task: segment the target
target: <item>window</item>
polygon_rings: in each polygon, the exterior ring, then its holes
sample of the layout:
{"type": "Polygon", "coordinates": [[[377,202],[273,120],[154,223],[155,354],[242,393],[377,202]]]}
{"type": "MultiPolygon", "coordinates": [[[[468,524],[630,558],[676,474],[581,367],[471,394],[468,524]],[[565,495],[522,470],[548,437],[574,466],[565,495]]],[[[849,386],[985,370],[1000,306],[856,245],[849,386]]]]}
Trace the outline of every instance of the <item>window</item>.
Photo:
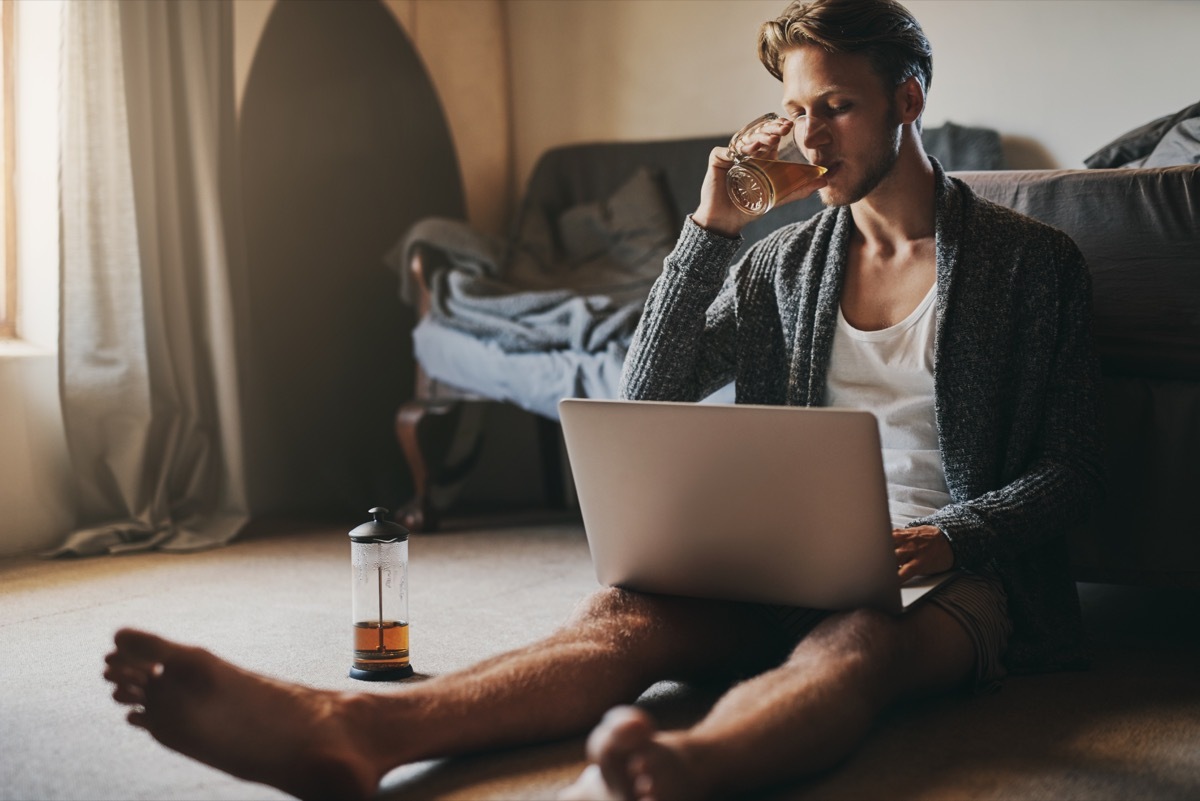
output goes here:
{"type": "Polygon", "coordinates": [[[14,83],[16,8],[16,0],[0,0],[0,92],[2,99],[0,112],[0,177],[0,247],[0,338],[15,336],[17,285],[15,190],[15,87],[14,83]]]}

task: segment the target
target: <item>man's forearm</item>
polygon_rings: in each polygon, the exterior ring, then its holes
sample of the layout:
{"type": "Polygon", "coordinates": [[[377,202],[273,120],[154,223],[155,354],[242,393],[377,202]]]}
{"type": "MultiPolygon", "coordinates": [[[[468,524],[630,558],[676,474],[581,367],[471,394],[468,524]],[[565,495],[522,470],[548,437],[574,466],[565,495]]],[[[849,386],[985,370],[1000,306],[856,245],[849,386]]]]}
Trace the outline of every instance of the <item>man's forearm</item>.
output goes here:
{"type": "Polygon", "coordinates": [[[726,269],[740,242],[707,232],[690,220],[685,223],[677,246],[665,261],[663,271],[650,293],[643,315],[628,352],[621,380],[621,396],[628,399],[647,400],[698,400],[721,373],[726,373],[732,368],[732,297],[721,293],[726,269]]]}

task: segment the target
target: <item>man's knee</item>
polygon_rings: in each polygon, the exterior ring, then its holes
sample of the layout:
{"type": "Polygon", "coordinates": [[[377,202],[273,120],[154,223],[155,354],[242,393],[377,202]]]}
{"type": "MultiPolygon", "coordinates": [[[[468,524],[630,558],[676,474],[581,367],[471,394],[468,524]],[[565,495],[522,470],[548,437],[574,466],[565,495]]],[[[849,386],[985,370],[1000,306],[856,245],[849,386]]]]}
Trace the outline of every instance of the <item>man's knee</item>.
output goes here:
{"type": "Polygon", "coordinates": [[[680,649],[687,643],[705,641],[704,633],[722,629],[722,625],[730,626],[736,618],[728,605],[697,599],[635,592],[616,588],[604,588],[580,601],[564,628],[578,632],[590,632],[596,637],[614,642],[660,642],[680,649]]]}
{"type": "Polygon", "coordinates": [[[579,603],[568,620],[567,626],[576,628],[598,626],[614,631],[629,631],[661,625],[666,613],[661,598],[616,588],[610,587],[594,592],[579,603]]]}
{"type": "Polygon", "coordinates": [[[902,628],[895,616],[874,609],[860,609],[832,615],[821,623],[793,652],[789,662],[807,662],[814,659],[826,660],[835,665],[839,671],[852,673],[864,679],[873,679],[888,676],[902,661],[907,647],[902,628]]]}

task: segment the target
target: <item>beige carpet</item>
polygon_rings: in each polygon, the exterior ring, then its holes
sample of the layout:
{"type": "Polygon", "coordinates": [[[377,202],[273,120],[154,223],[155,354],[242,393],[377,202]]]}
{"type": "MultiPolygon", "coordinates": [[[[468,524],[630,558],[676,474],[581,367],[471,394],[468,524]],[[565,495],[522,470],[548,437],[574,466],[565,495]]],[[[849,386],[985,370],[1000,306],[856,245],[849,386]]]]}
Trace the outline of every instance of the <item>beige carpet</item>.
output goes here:
{"type": "MultiPolygon", "coordinates": [[[[156,554],[56,562],[29,559],[0,563],[0,799],[260,799],[284,797],[270,788],[244,783],[168,751],[124,723],[99,674],[114,629],[131,624],[207,647],[239,664],[312,686],[387,692],[393,688],[349,680],[349,571],[347,525],[273,525],[225,549],[185,556],[156,554]]],[[[1159,799],[1200,797],[1200,645],[1195,636],[1200,600],[1195,593],[1134,590],[1081,585],[1096,649],[1095,667],[1090,672],[1012,679],[998,695],[900,710],[884,721],[856,755],[831,774],[770,794],[776,798],[883,799],[1159,799]]],[[[431,675],[457,669],[549,632],[594,585],[582,531],[574,524],[466,530],[413,538],[411,549],[412,652],[417,671],[431,675]]],[[[583,766],[582,738],[544,746],[398,768],[385,779],[382,796],[396,799],[543,799],[570,781],[583,766]]],[[[667,725],[681,725],[702,712],[710,697],[702,691],[661,684],[643,699],[667,725]]]]}

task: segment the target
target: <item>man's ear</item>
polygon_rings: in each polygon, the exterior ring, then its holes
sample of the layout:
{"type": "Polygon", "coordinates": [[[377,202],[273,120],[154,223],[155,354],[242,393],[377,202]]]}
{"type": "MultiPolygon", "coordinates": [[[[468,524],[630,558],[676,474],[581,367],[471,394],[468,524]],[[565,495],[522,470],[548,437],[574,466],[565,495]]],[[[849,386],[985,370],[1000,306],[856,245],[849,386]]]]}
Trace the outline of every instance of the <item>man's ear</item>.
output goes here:
{"type": "Polygon", "coordinates": [[[925,92],[919,79],[914,76],[910,76],[899,85],[896,90],[897,109],[899,110],[902,124],[912,123],[920,117],[924,110],[925,104],[925,92]]]}

